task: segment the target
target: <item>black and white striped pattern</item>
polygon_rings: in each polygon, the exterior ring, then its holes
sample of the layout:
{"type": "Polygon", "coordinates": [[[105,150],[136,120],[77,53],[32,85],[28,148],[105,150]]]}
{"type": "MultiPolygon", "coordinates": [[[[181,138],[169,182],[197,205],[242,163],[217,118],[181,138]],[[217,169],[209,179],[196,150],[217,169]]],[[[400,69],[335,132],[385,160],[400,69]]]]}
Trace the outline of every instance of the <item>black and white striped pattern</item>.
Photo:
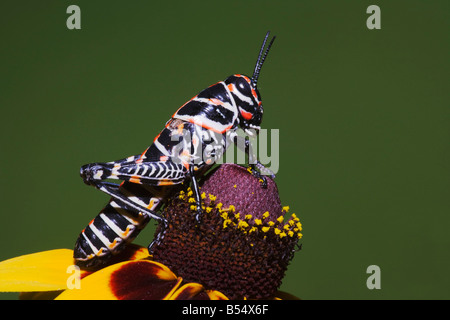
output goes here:
{"type": "MultiPolygon", "coordinates": [[[[120,251],[126,244],[131,242],[147,224],[151,217],[146,214],[127,208],[123,205],[112,199],[108,203],[80,234],[76,243],[74,253],[74,257],[81,266],[90,267],[106,262],[114,254],[120,251]]],[[[132,202],[156,212],[162,204],[162,200],[165,196],[163,189],[125,182],[119,187],[119,191],[132,202]]]]}

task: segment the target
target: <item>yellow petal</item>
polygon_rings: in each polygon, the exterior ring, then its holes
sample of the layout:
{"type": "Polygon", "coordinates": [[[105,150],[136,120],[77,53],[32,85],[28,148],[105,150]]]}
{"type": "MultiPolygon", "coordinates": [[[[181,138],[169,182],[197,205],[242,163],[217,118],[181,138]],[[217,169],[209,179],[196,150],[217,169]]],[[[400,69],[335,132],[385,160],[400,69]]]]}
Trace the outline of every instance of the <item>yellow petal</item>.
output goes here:
{"type": "Polygon", "coordinates": [[[224,294],[218,291],[214,290],[207,290],[206,292],[211,300],[230,300],[224,294]]]}
{"type": "Polygon", "coordinates": [[[168,299],[179,286],[182,280],[181,278],[177,278],[170,269],[162,264],[153,261],[145,260],[138,260],[136,261],[128,261],[112,265],[98,271],[87,276],[81,280],[79,289],[65,290],[62,294],[57,297],[57,300],[110,300],[133,299],[168,299]]]}
{"type": "MultiPolygon", "coordinates": [[[[180,288],[175,291],[170,297],[169,300],[189,300],[196,299],[196,297],[206,290],[205,289],[201,284],[195,283],[187,283],[180,288]]],[[[208,297],[206,293],[204,294],[208,297]]]]}
{"type": "MultiPolygon", "coordinates": [[[[0,262],[0,292],[18,292],[41,291],[48,291],[63,290],[67,288],[67,281],[72,274],[70,267],[74,265],[73,251],[68,249],[58,249],[25,255],[0,262]]],[[[80,275],[82,276],[86,273],[80,270],[80,275]]]]}
{"type": "Polygon", "coordinates": [[[229,300],[226,296],[220,292],[215,290],[206,290],[201,284],[195,283],[187,283],[175,291],[169,300],[229,300]]]}

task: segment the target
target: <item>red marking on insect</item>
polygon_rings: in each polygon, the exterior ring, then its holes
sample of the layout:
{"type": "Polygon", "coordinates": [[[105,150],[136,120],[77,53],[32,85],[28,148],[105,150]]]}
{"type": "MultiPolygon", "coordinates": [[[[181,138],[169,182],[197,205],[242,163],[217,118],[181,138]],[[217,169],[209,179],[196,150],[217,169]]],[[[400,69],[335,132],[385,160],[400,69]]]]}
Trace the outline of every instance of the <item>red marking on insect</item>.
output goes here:
{"type": "Polygon", "coordinates": [[[253,114],[244,110],[241,109],[240,112],[243,118],[247,120],[250,120],[253,116],[253,114]]]}
{"type": "Polygon", "coordinates": [[[249,77],[242,75],[238,75],[240,76],[246,80],[247,82],[247,83],[251,84],[251,82],[250,78],[247,78],[249,77]]]}

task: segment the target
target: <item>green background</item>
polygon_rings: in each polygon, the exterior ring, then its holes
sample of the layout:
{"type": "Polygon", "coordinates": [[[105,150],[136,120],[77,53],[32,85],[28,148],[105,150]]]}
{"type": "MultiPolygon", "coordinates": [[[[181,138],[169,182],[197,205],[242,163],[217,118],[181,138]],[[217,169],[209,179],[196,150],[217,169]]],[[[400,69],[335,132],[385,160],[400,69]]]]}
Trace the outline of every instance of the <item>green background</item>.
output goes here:
{"type": "MultiPolygon", "coordinates": [[[[202,89],[235,73],[251,74],[261,41],[267,29],[278,36],[261,74],[259,85],[265,108],[263,128],[280,129],[280,169],[276,178],[283,203],[297,213],[304,225],[303,250],[297,253],[280,288],[305,299],[450,299],[450,282],[449,111],[449,1],[185,1],[181,2],[107,1],[58,1],[1,1],[0,37],[1,205],[0,260],[53,248],[72,248],[78,234],[106,203],[108,196],[84,185],[79,176],[79,166],[90,162],[115,160],[144,151],[176,109],[202,89]],[[68,30],[66,9],[72,3],[81,7],[82,30],[68,30]],[[381,9],[381,31],[366,28],[367,6],[377,4],[381,9]],[[368,290],[366,268],[374,264],[381,268],[381,290],[368,290]]],[[[135,242],[147,246],[153,235],[152,227],[144,231],[135,242]]],[[[0,294],[0,298],[16,298],[15,294],[0,294]]]]}

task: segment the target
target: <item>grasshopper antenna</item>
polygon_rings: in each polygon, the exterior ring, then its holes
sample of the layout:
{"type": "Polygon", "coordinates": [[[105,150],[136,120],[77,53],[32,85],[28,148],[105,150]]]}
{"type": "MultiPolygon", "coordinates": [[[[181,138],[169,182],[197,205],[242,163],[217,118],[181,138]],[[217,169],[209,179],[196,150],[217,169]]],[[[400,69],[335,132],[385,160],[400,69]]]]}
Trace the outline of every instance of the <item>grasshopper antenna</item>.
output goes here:
{"type": "Polygon", "coordinates": [[[268,31],[265,37],[261,47],[255,67],[251,80],[251,81],[253,88],[257,88],[257,83],[262,66],[271,47],[276,37],[276,36],[273,37],[269,43],[265,51],[263,50],[266,46],[267,40],[269,36],[270,32],[271,31],[268,31]]]}

